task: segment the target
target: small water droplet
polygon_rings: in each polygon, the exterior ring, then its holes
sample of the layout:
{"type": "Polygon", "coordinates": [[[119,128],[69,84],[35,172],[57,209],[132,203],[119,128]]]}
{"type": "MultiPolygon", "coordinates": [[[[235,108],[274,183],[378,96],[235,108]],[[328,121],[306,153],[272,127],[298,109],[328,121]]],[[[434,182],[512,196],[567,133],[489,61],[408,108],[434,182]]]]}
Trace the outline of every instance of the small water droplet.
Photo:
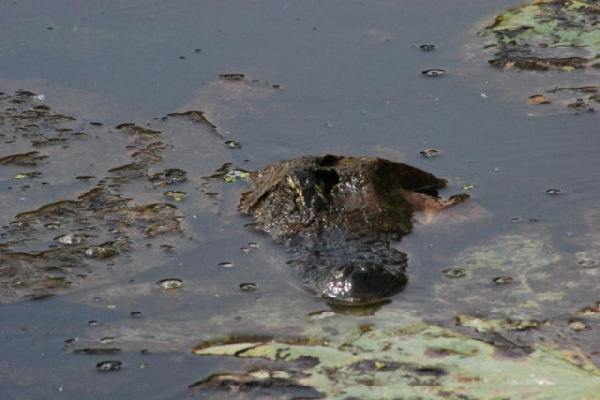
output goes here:
{"type": "Polygon", "coordinates": [[[444,75],[446,74],[446,70],[442,69],[430,69],[422,71],[422,74],[427,76],[434,77],[444,75]]]}
{"type": "Polygon", "coordinates": [[[456,279],[458,278],[462,278],[466,276],[466,270],[463,268],[450,268],[442,271],[442,272],[447,278],[456,279]]]}
{"type": "Polygon", "coordinates": [[[221,262],[217,265],[223,268],[231,268],[233,267],[233,263],[231,262],[221,262]]]}
{"type": "Polygon", "coordinates": [[[255,291],[257,287],[256,283],[248,282],[244,282],[246,283],[241,283],[239,286],[240,290],[244,292],[253,292],[255,291]]]}
{"type": "Polygon", "coordinates": [[[156,282],[162,289],[167,290],[172,290],[179,289],[182,285],[183,281],[181,279],[175,278],[166,278],[156,282]]]}
{"type": "Polygon", "coordinates": [[[119,371],[122,367],[122,362],[113,360],[106,360],[108,361],[103,361],[96,364],[96,368],[98,371],[107,372],[119,371]]]}
{"type": "Polygon", "coordinates": [[[495,284],[500,284],[498,285],[506,284],[510,284],[514,282],[513,278],[512,277],[504,276],[502,277],[497,277],[492,280],[495,284]]]}

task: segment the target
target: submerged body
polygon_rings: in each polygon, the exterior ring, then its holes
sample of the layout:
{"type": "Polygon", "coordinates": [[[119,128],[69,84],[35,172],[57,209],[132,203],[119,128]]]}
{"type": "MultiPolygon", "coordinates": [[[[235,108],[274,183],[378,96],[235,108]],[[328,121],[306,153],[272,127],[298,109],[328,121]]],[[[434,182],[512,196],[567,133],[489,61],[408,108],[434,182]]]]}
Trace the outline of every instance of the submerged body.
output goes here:
{"type": "Polygon", "coordinates": [[[447,181],[408,165],[375,158],[325,155],[321,156],[307,156],[274,164],[250,174],[252,190],[243,194],[239,206],[240,213],[255,216],[255,228],[268,234],[276,241],[285,244],[291,256],[290,263],[307,287],[323,298],[350,304],[361,304],[383,300],[399,292],[406,283],[407,255],[389,246],[392,240],[397,240],[412,231],[415,212],[439,210],[466,200],[469,196],[463,193],[443,201],[436,192],[447,185],[447,181]]]}

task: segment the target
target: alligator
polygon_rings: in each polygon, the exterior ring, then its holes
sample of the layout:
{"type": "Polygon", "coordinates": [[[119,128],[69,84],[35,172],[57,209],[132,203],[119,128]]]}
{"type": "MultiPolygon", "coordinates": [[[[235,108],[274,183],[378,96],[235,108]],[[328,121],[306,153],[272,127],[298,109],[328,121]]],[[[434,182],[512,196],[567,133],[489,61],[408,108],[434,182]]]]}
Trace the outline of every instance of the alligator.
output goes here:
{"type": "Polygon", "coordinates": [[[290,257],[288,261],[310,292],[330,302],[348,305],[361,305],[382,302],[401,291],[407,282],[407,255],[391,246],[392,241],[398,241],[413,230],[416,212],[434,212],[465,201],[470,195],[460,194],[444,199],[438,196],[438,190],[447,186],[447,181],[412,166],[379,158],[328,155],[306,156],[273,164],[251,173],[248,180],[253,189],[242,194],[238,209],[241,214],[252,216],[255,220],[250,226],[269,235],[274,241],[284,244],[290,257]]]}

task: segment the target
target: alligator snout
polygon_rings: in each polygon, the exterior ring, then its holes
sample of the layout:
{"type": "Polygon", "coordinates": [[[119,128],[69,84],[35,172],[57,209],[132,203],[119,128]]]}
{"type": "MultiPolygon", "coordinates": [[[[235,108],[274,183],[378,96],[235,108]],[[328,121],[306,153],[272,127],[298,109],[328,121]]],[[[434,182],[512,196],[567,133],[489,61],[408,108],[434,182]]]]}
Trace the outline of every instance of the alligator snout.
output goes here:
{"type": "Polygon", "coordinates": [[[377,158],[325,155],[303,157],[270,165],[263,169],[252,172],[249,179],[252,189],[241,196],[239,212],[255,217],[255,228],[269,235],[278,243],[285,243],[291,258],[290,264],[310,291],[327,300],[352,305],[358,305],[385,300],[402,290],[407,281],[406,275],[407,259],[405,254],[390,247],[390,242],[412,231],[414,213],[420,211],[437,211],[465,201],[469,195],[463,194],[444,200],[436,192],[445,187],[448,181],[414,167],[377,158]]]}
{"type": "Polygon", "coordinates": [[[384,300],[392,296],[402,290],[407,281],[406,275],[404,273],[404,267],[391,265],[381,265],[370,262],[364,263],[355,262],[345,265],[339,265],[331,268],[328,274],[322,278],[321,282],[317,283],[316,287],[321,297],[328,300],[333,300],[351,305],[361,305],[384,300]]]}

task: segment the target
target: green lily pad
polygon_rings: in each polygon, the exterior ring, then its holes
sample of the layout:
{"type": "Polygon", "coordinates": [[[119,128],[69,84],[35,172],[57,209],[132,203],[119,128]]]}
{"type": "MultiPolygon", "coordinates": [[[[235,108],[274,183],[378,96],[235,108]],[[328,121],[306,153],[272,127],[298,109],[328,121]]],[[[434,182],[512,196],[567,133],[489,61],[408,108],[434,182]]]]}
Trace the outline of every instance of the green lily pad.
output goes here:
{"type": "MultiPolygon", "coordinates": [[[[240,343],[214,346],[193,351],[199,355],[226,356],[262,359],[261,367],[264,371],[266,363],[274,370],[287,372],[287,384],[313,388],[329,399],[347,399],[351,398],[370,399],[446,399],[450,398],[489,399],[600,399],[600,370],[587,364],[583,367],[574,363],[569,352],[558,350],[549,346],[539,346],[528,355],[518,358],[498,358],[494,346],[439,327],[422,327],[418,329],[372,329],[355,333],[343,346],[313,345],[300,345],[272,342],[254,344],[240,343]]],[[[247,385],[252,371],[233,377],[229,374],[228,386],[235,387],[237,378],[247,385]]]]}
{"type": "Polygon", "coordinates": [[[599,67],[597,62],[600,57],[600,27],[598,20],[600,9],[596,0],[573,0],[567,1],[543,0],[535,3],[518,7],[496,17],[494,24],[486,28],[495,35],[497,53],[490,63],[497,67],[536,70],[558,70],[567,71],[589,67],[599,67]]]}

